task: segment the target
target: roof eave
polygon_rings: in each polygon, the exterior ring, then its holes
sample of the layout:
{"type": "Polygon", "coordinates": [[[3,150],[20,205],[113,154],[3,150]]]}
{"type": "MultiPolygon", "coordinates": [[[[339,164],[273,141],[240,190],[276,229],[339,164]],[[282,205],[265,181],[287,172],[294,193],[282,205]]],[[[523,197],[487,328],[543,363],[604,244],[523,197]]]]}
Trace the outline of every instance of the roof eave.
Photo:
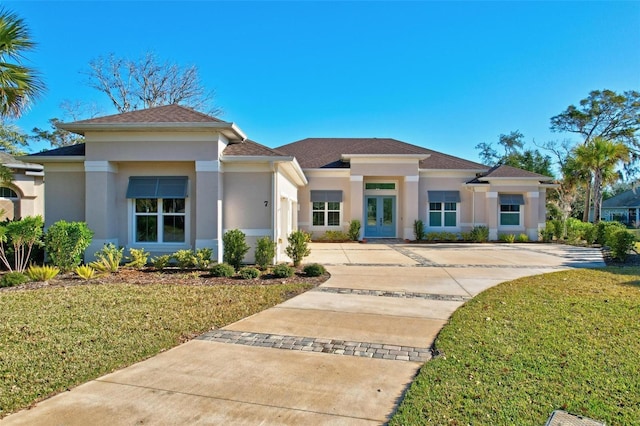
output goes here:
{"type": "Polygon", "coordinates": [[[38,164],[45,163],[54,163],[77,162],[82,162],[85,160],[85,156],[39,156],[35,157],[29,157],[30,161],[38,164]]]}
{"type": "Polygon", "coordinates": [[[390,154],[380,153],[378,154],[342,154],[341,157],[342,160],[350,160],[353,158],[369,158],[373,157],[396,158],[403,158],[416,159],[420,161],[430,158],[431,154],[390,154]]]}

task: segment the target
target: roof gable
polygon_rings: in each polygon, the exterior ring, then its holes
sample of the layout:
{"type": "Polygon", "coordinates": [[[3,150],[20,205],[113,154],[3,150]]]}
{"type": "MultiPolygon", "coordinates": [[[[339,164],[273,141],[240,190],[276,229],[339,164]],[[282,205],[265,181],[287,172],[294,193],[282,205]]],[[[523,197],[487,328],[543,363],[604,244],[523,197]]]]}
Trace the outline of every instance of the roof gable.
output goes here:
{"type": "Polygon", "coordinates": [[[82,124],[106,124],[129,123],[200,123],[213,122],[224,123],[224,121],[181,105],[174,104],[133,111],[83,120],[67,124],[81,125],[82,124]]]}

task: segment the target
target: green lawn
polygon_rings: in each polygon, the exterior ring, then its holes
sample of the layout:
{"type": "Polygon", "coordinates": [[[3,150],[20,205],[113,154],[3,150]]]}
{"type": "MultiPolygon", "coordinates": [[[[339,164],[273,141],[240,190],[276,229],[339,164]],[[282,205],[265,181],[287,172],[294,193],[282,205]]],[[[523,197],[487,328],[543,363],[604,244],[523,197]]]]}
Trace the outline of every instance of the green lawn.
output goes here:
{"type": "Polygon", "coordinates": [[[390,424],[395,425],[542,425],[554,409],[561,409],[603,421],[608,425],[637,425],[640,417],[640,268],[608,268],[601,270],[574,270],[520,279],[494,287],[469,302],[455,313],[436,341],[436,347],[442,355],[424,365],[390,424]]]}
{"type": "Polygon", "coordinates": [[[264,286],[208,286],[153,285],[143,286],[118,284],[114,285],[91,285],[0,293],[0,418],[29,405],[36,401],[156,354],[209,329],[223,326],[270,307],[311,287],[303,284],[288,284],[264,286]]]}

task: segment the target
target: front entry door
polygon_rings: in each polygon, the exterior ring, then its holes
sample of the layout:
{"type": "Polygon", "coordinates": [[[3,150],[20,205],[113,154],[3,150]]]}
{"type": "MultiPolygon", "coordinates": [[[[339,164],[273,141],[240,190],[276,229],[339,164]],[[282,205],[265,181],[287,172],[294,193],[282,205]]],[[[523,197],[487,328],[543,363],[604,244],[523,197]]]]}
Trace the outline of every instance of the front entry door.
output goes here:
{"type": "Polygon", "coordinates": [[[374,238],[378,237],[383,238],[396,237],[395,214],[395,196],[366,196],[366,214],[365,237],[374,238]]]}

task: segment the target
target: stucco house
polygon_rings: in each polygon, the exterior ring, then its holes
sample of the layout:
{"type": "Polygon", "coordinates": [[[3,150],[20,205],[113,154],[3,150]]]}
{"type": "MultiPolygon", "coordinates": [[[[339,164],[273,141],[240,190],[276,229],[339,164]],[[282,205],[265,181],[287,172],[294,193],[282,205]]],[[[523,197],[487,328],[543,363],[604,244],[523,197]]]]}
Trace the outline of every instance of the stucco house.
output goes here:
{"type": "Polygon", "coordinates": [[[602,202],[601,211],[601,219],[607,221],[618,221],[630,226],[637,226],[640,215],[640,189],[635,188],[621,193],[602,202]]]}
{"type": "Polygon", "coordinates": [[[0,221],[18,219],[25,216],[34,216],[39,215],[44,216],[44,173],[42,165],[20,161],[13,156],[5,152],[0,152],[0,162],[6,167],[10,169],[13,174],[13,178],[11,182],[6,182],[0,185],[0,221]]]}
{"type": "Polygon", "coordinates": [[[271,236],[278,244],[277,261],[287,260],[284,250],[289,233],[298,228],[318,235],[328,230],[347,230],[351,219],[361,219],[364,238],[413,238],[413,222],[422,219],[428,231],[461,232],[482,224],[490,228],[490,238],[496,239],[500,233],[525,233],[535,241],[545,222],[545,194],[552,178],[506,166],[493,168],[392,139],[310,138],[272,149],[249,140],[237,125],[176,105],[171,105],[63,124],[62,128],[85,136],[85,143],[30,155],[29,161],[43,164],[46,175],[46,226],[60,219],[85,221],[95,233],[92,245],[86,252],[89,257],[106,243],[145,249],[153,254],[174,252],[179,249],[211,247],[219,261],[222,256],[222,235],[229,229],[242,229],[251,245],[261,236],[271,236]]]}

